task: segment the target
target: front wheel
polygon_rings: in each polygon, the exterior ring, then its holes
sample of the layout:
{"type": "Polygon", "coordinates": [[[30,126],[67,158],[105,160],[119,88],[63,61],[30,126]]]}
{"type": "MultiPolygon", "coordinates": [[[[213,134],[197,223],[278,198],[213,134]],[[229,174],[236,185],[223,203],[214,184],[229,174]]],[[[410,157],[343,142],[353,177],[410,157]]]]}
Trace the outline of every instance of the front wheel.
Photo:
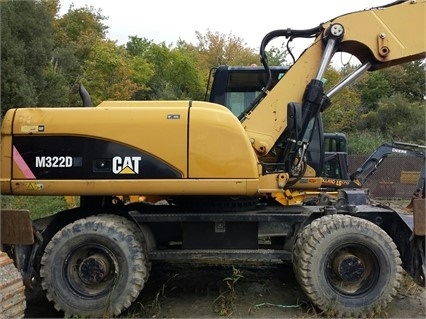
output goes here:
{"type": "Polygon", "coordinates": [[[42,279],[42,286],[49,300],[53,301],[56,309],[64,311],[66,316],[108,317],[120,314],[122,310],[126,309],[138,296],[144,285],[147,275],[147,266],[146,247],[137,225],[123,217],[112,215],[99,215],[78,220],[66,226],[53,237],[46,247],[41,262],[40,274],[42,279]]]}
{"type": "Polygon", "coordinates": [[[297,279],[302,288],[311,301],[327,315],[339,317],[346,317],[373,316],[381,313],[397,293],[402,275],[402,268],[398,250],[390,237],[378,226],[366,220],[352,216],[340,215],[331,215],[314,220],[310,225],[306,226],[298,236],[293,251],[293,268],[297,279]]]}

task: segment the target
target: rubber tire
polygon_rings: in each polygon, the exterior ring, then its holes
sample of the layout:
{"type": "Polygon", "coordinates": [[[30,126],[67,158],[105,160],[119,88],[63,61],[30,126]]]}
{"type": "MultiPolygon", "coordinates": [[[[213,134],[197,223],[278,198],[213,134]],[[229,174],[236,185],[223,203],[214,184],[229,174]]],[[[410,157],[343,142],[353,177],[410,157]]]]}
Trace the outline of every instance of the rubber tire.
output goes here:
{"type": "Polygon", "coordinates": [[[293,269],[297,280],[305,293],[316,307],[322,310],[325,315],[335,317],[369,317],[380,315],[396,295],[402,278],[402,271],[401,262],[397,248],[390,237],[379,227],[371,222],[357,217],[342,215],[331,215],[319,218],[304,228],[297,238],[293,251],[293,269]],[[363,277],[350,289],[351,282],[340,278],[336,280],[338,271],[332,266],[334,260],[348,252],[359,257],[364,267],[363,277]]]}
{"type": "Polygon", "coordinates": [[[26,303],[25,288],[22,277],[19,271],[15,266],[11,258],[4,252],[0,251],[0,318],[24,318],[26,307],[26,303]]]}
{"type": "Polygon", "coordinates": [[[46,292],[47,299],[54,302],[55,308],[60,311],[64,311],[66,317],[78,316],[93,317],[110,317],[119,315],[123,310],[127,309],[138,296],[143,288],[148,275],[147,266],[146,244],[142,242],[143,238],[137,225],[123,217],[112,215],[99,215],[80,219],[66,226],[53,237],[46,247],[41,262],[40,274],[42,281],[42,287],[46,292]],[[82,259],[94,254],[105,257],[108,262],[109,268],[105,281],[98,283],[88,283],[80,276],[79,263],[82,259]]]}

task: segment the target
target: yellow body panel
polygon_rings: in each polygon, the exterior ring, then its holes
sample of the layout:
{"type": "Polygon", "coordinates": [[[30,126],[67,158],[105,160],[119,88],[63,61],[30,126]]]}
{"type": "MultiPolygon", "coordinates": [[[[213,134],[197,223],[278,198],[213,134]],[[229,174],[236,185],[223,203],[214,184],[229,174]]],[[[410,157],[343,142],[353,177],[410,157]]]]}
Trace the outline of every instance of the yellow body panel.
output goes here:
{"type": "Polygon", "coordinates": [[[16,180],[12,181],[12,193],[16,195],[115,195],[119,193],[121,195],[132,195],[136,194],[149,195],[227,195],[246,195],[253,196],[258,194],[258,179],[165,179],[143,180],[130,180],[124,179],[122,180],[40,180],[35,181],[27,180],[16,180]]]}
{"type": "Polygon", "coordinates": [[[240,177],[251,178],[258,178],[259,174],[257,167],[257,158],[246,134],[237,118],[226,108],[215,104],[204,103],[191,108],[191,120],[189,130],[189,178],[236,178],[240,177]]]}
{"type": "Polygon", "coordinates": [[[226,108],[220,105],[204,102],[180,101],[143,101],[131,102],[120,101],[116,102],[105,102],[96,107],[52,108],[26,108],[9,111],[6,119],[11,118],[14,112],[14,121],[3,122],[2,177],[2,193],[42,195],[95,195],[132,194],[155,195],[198,194],[221,195],[227,194],[244,195],[253,195],[258,193],[258,184],[259,172],[257,158],[245,132],[237,118],[226,108]],[[126,179],[102,179],[90,178],[83,180],[64,178],[32,177],[32,172],[25,172],[26,164],[20,154],[13,156],[11,132],[16,137],[32,137],[77,136],[89,139],[98,139],[120,145],[124,145],[145,153],[167,164],[180,173],[180,179],[157,179],[137,178],[133,175],[126,179]]]}
{"type": "MultiPolygon", "coordinates": [[[[36,134],[41,135],[74,135],[92,137],[119,142],[147,152],[173,165],[177,169],[185,176],[187,169],[187,141],[188,101],[163,102],[159,101],[153,102],[145,102],[139,107],[131,107],[132,102],[124,102],[116,101],[117,107],[73,108],[33,108],[17,109],[13,129],[14,135],[36,134]],[[170,115],[179,116],[179,120],[169,120],[170,115]],[[42,133],[36,130],[40,125],[44,126],[42,133]]],[[[14,176],[18,176],[18,172],[14,171],[14,176]]]]}
{"type": "MultiPolygon", "coordinates": [[[[9,155],[4,156],[2,155],[1,158],[1,168],[0,172],[1,176],[0,178],[1,188],[2,193],[6,193],[10,192],[10,175],[12,171],[12,165],[11,156],[9,155]]],[[[10,154],[10,150],[12,149],[11,136],[5,136],[2,138],[1,145],[1,154],[5,154],[10,154]]]]}
{"type": "Polygon", "coordinates": [[[0,155],[0,163],[1,167],[0,172],[0,185],[1,193],[10,193],[10,181],[12,169],[12,125],[14,112],[12,111],[6,113],[2,121],[1,134],[0,155]]]}
{"type": "Polygon", "coordinates": [[[425,28],[426,6],[426,1],[422,0],[409,1],[383,9],[383,8],[361,11],[340,16],[330,21],[333,23],[341,23],[345,28],[345,36],[342,45],[341,51],[355,55],[361,62],[370,61],[377,68],[387,67],[391,65],[399,64],[419,59],[423,56],[426,48],[425,28]]]}

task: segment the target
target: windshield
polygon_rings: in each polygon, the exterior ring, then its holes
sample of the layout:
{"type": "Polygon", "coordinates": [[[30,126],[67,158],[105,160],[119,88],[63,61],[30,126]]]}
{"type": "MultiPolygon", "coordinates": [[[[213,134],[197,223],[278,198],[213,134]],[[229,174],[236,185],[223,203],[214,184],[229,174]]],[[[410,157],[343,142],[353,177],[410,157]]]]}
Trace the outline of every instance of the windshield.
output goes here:
{"type": "MultiPolygon", "coordinates": [[[[211,91],[210,100],[212,102],[222,104],[231,110],[234,115],[238,116],[251,105],[252,102],[260,95],[267,82],[267,75],[263,67],[240,67],[222,66],[217,68],[214,74],[214,79],[211,91]]],[[[279,66],[271,67],[272,81],[272,88],[282,77],[288,69],[287,67],[279,66]]]]}

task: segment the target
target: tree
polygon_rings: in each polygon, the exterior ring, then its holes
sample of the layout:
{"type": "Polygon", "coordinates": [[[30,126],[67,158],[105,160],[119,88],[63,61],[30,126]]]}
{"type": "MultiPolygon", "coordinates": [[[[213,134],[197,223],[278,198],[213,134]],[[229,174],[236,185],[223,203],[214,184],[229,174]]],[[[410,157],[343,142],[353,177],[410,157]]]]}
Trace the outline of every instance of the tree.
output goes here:
{"type": "Polygon", "coordinates": [[[167,76],[167,80],[172,84],[176,99],[192,99],[199,100],[203,98],[204,89],[205,89],[203,77],[197,68],[194,56],[186,51],[177,49],[173,49],[171,52],[171,63],[167,65],[165,69],[167,76]]]}
{"type": "Polygon", "coordinates": [[[385,74],[381,71],[374,71],[366,74],[357,82],[355,86],[359,93],[364,114],[377,108],[379,100],[384,97],[389,96],[393,93],[392,87],[388,79],[385,74]]]}
{"type": "Polygon", "coordinates": [[[54,66],[53,63],[49,63],[43,71],[44,81],[43,80],[44,85],[40,87],[37,106],[53,106],[58,107],[63,106],[67,106],[69,102],[68,96],[70,89],[69,85],[63,73],[57,71],[54,66]]]}
{"type": "Polygon", "coordinates": [[[399,92],[404,96],[411,102],[417,101],[419,102],[424,101],[425,95],[426,82],[425,71],[425,60],[419,60],[412,62],[403,64],[384,69],[380,71],[388,81],[391,87],[393,92],[399,92]]]}
{"type": "Polygon", "coordinates": [[[59,12],[60,6],[60,0],[40,0],[46,9],[50,17],[51,21],[54,21],[59,12]]]}
{"type": "Polygon", "coordinates": [[[398,93],[391,96],[381,99],[376,110],[371,111],[363,116],[361,128],[367,129],[371,131],[379,131],[383,134],[389,136],[395,140],[407,142],[412,142],[424,144],[425,142],[425,125],[426,121],[425,106],[425,102],[414,102],[410,103],[406,97],[400,93],[398,93]]]}
{"type": "Polygon", "coordinates": [[[179,41],[177,45],[178,49],[186,50],[193,53],[197,60],[198,69],[206,74],[207,74],[210,68],[225,64],[232,65],[249,65],[259,62],[259,54],[254,52],[254,49],[248,47],[242,38],[236,36],[231,33],[227,35],[217,32],[208,31],[204,34],[198,31],[195,32],[197,40],[196,44],[187,43],[184,41],[179,41]]]}
{"type": "Polygon", "coordinates": [[[98,40],[105,40],[106,32],[108,28],[104,23],[107,18],[101,14],[101,10],[96,10],[95,8],[86,6],[81,8],[75,8],[72,4],[67,13],[62,16],[55,19],[53,24],[55,33],[55,46],[52,54],[53,72],[62,74],[68,84],[68,91],[62,93],[68,97],[68,103],[71,104],[79,103],[79,97],[74,94],[67,96],[71,89],[76,83],[80,82],[84,72],[83,66],[91,56],[93,47],[98,44],[98,40]]]}
{"type": "Polygon", "coordinates": [[[126,48],[128,52],[131,56],[144,56],[149,48],[153,43],[153,41],[149,40],[146,38],[142,38],[135,36],[129,36],[129,40],[126,44],[126,48]]]}
{"type": "Polygon", "coordinates": [[[424,100],[426,83],[425,72],[425,62],[422,60],[412,62],[394,66],[376,71],[367,73],[356,85],[356,87],[360,95],[363,108],[365,113],[376,109],[380,100],[383,98],[388,97],[394,94],[399,93],[406,97],[411,102],[424,100]]]}
{"type": "Polygon", "coordinates": [[[45,85],[45,76],[44,71],[48,64],[51,58],[51,52],[53,45],[53,32],[49,13],[46,7],[41,2],[33,1],[0,1],[1,41],[1,110],[3,115],[7,109],[14,107],[33,106],[38,104],[39,100],[39,93],[45,85]]]}
{"type": "Polygon", "coordinates": [[[420,143],[425,140],[425,79],[424,75],[425,69],[424,61],[415,61],[368,73],[363,76],[355,86],[356,90],[361,98],[361,103],[359,115],[359,129],[370,132],[374,134],[378,132],[385,136],[402,141],[420,143]]]}
{"type": "Polygon", "coordinates": [[[126,45],[128,52],[135,56],[138,56],[148,61],[152,68],[153,74],[145,88],[137,92],[134,97],[135,99],[150,100],[159,100],[170,99],[174,100],[191,99],[199,99],[203,97],[204,82],[196,65],[196,60],[193,55],[193,52],[189,51],[182,47],[172,48],[164,43],[157,44],[146,39],[135,37],[130,37],[129,41],[126,45]]]}
{"type": "Polygon", "coordinates": [[[108,27],[102,22],[108,18],[102,15],[101,10],[97,10],[93,7],[86,6],[81,8],[75,8],[71,5],[68,12],[56,20],[54,25],[55,27],[55,37],[57,46],[61,46],[64,47],[69,46],[77,49],[78,56],[84,59],[90,48],[99,38],[104,39],[108,28],[108,27]]]}
{"type": "MultiPolygon", "coordinates": [[[[361,101],[357,92],[351,87],[347,87],[334,97],[332,99],[330,108],[323,112],[324,128],[326,132],[353,132],[358,128],[360,103],[361,101]]],[[[333,68],[329,68],[326,72],[325,77],[327,80],[325,87],[325,92],[326,92],[339,82],[340,78],[342,78],[348,70],[344,70],[338,71],[333,68]]]]}
{"type": "Polygon", "coordinates": [[[284,49],[274,46],[266,52],[268,63],[270,65],[283,65],[288,64],[287,57],[289,52],[284,49]]]}
{"type": "Polygon", "coordinates": [[[112,41],[99,39],[94,43],[88,58],[83,64],[84,71],[81,76],[80,81],[89,89],[94,106],[105,100],[130,100],[136,90],[141,89],[145,78],[140,75],[149,71],[149,68],[145,61],[134,57],[130,57],[124,47],[118,46],[112,41]]]}

